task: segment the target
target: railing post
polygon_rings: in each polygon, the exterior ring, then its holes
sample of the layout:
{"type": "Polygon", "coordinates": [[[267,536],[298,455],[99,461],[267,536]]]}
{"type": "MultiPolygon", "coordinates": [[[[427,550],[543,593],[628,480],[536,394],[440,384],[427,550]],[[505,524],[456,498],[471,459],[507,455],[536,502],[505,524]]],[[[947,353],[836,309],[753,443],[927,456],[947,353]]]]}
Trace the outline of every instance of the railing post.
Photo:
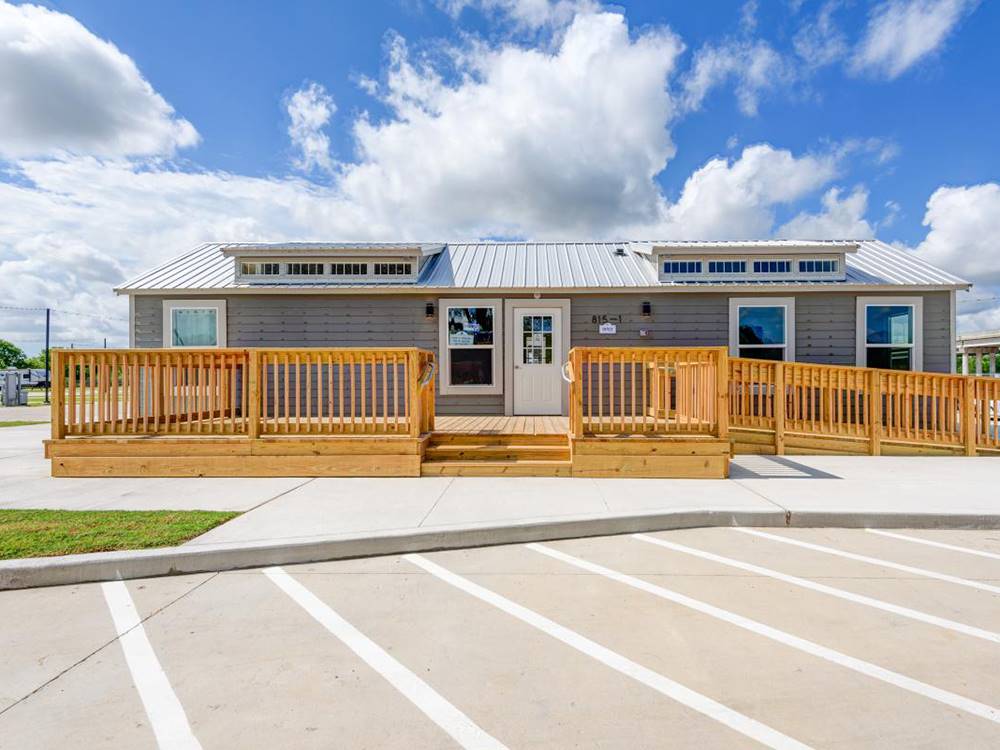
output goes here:
{"type": "Polygon", "coordinates": [[[717,436],[721,439],[729,439],[729,381],[730,375],[729,371],[728,348],[721,347],[717,350],[716,399],[717,436]]]}
{"type": "Polygon", "coordinates": [[[420,363],[419,352],[415,350],[407,351],[408,388],[409,428],[409,435],[414,438],[419,438],[421,432],[422,412],[420,394],[420,363]]]}
{"type": "Polygon", "coordinates": [[[786,405],[784,362],[778,361],[775,366],[774,391],[773,402],[774,436],[775,451],[776,455],[785,455],[785,427],[786,405]]]}
{"type": "Polygon", "coordinates": [[[248,372],[244,373],[248,380],[247,402],[244,406],[247,416],[247,425],[248,435],[252,440],[260,437],[261,427],[260,419],[261,413],[260,409],[261,401],[259,373],[260,368],[259,359],[259,353],[255,348],[247,351],[248,356],[245,361],[248,372]]]}
{"type": "Polygon", "coordinates": [[[63,359],[59,350],[51,350],[51,367],[50,371],[52,375],[51,390],[51,436],[53,440],[64,439],[66,432],[65,395],[65,384],[63,359]]]}
{"type": "Polygon", "coordinates": [[[975,398],[975,381],[970,375],[962,378],[963,384],[961,414],[961,422],[964,446],[966,456],[977,456],[976,439],[975,398]]]}
{"type": "Polygon", "coordinates": [[[578,439],[583,437],[582,403],[581,354],[577,349],[570,352],[570,360],[572,375],[572,380],[570,386],[570,399],[571,433],[573,437],[578,439]]]}
{"type": "Polygon", "coordinates": [[[870,455],[875,456],[881,455],[882,411],[881,379],[879,371],[873,369],[868,372],[868,386],[869,416],[870,420],[869,429],[870,455]]]}

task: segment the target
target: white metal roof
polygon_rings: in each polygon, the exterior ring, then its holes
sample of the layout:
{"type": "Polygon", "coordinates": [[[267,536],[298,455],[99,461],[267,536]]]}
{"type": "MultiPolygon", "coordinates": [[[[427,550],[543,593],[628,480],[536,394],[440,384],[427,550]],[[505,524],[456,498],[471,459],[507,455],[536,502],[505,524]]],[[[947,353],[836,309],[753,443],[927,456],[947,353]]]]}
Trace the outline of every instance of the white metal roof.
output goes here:
{"type": "MultiPolygon", "coordinates": [[[[239,248],[289,248],[288,252],[307,254],[328,253],[355,243],[287,243],[274,245],[257,243],[206,243],[115,288],[120,293],[231,291],[277,292],[299,290],[341,291],[385,289],[450,290],[637,290],[655,288],[682,290],[742,287],[783,288],[828,288],[842,286],[882,287],[967,288],[970,283],[925,262],[912,253],[875,240],[842,242],[859,249],[846,253],[846,279],[842,281],[802,280],[798,281],[722,280],[661,282],[649,253],[652,246],[659,252],[670,252],[673,247],[699,245],[709,254],[721,243],[623,242],[484,242],[426,245],[415,243],[356,244],[376,252],[379,247],[441,248],[428,259],[415,283],[309,281],[271,284],[237,282],[233,252],[239,248]]],[[[734,242],[727,246],[745,248],[748,255],[782,248],[785,241],[734,242]]],[[[829,251],[841,246],[834,241],[820,244],[829,251]]],[[[801,247],[806,243],[790,241],[792,246],[801,247]]]]}

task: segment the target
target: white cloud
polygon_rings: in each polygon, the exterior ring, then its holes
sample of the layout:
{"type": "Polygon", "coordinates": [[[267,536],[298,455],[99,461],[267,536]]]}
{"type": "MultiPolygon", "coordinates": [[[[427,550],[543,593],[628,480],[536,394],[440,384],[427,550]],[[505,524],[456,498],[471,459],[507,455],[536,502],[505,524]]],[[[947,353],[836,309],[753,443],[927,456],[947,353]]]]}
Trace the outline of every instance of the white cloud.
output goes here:
{"type": "MultiPolygon", "coordinates": [[[[578,14],[549,48],[473,42],[451,51],[452,75],[441,75],[428,59],[412,55],[401,38],[391,40],[386,74],[367,88],[385,104],[389,116],[377,122],[363,113],[352,122],[357,158],[349,163],[333,162],[323,130],[335,108],[321,87],[306,86],[286,102],[304,167],[330,168],[330,183],[322,186],[303,178],[257,178],[216,171],[181,170],[156,159],[107,159],[67,155],[46,159],[20,159],[0,186],[0,297],[20,306],[55,306],[110,317],[125,316],[125,301],[110,296],[112,284],[206,240],[353,239],[453,239],[501,235],[546,238],[636,237],[721,238],[770,236],[776,209],[822,189],[837,175],[839,152],[798,155],[763,143],[746,147],[735,158],[714,157],[690,175],[676,201],[667,200],[656,179],[675,154],[670,132],[678,111],[670,89],[682,43],[668,28],[646,28],[632,34],[620,13],[578,14]]],[[[97,341],[110,330],[124,343],[124,325],[57,317],[56,341],[97,341]]],[[[16,340],[37,336],[37,320],[5,316],[2,327],[16,340]]]]}
{"type": "Polygon", "coordinates": [[[857,74],[867,74],[891,80],[901,75],[921,60],[938,51],[959,22],[976,8],[980,0],[886,0],[875,7],[871,12],[866,30],[854,53],[849,65],[850,70],[857,74]]]}
{"type": "Polygon", "coordinates": [[[707,95],[715,88],[731,80],[735,82],[735,90],[739,107],[745,115],[752,116],[757,115],[760,98],[766,93],[788,85],[795,80],[796,74],[786,59],[764,40],[731,40],[718,44],[707,43],[696,52],[690,71],[685,75],[683,85],[685,110],[698,110],[707,95]]]}
{"type": "Polygon", "coordinates": [[[339,186],[344,197],[363,206],[377,225],[415,232],[432,221],[451,230],[450,235],[519,234],[585,236],[603,233],[620,221],[638,222],[656,214],[659,191],[653,180],[675,153],[668,129],[676,113],[667,86],[682,44],[667,28],[650,28],[632,36],[622,15],[605,13],[577,15],[552,52],[509,44],[493,47],[477,45],[454,56],[462,66],[458,84],[448,85],[425,60],[412,60],[401,41],[394,42],[387,80],[377,89],[394,116],[378,124],[361,117],[353,127],[361,161],[344,167],[339,186]]]}
{"type": "Polygon", "coordinates": [[[437,5],[454,17],[458,17],[466,7],[476,7],[488,13],[502,13],[513,21],[515,25],[529,29],[538,29],[546,27],[555,27],[567,25],[578,13],[589,13],[597,11],[599,4],[596,0],[437,0],[437,5]]]}
{"type": "Polygon", "coordinates": [[[739,158],[732,161],[717,157],[710,160],[688,178],[677,202],[672,204],[661,200],[661,214],[658,222],[634,228],[630,236],[647,236],[677,239],[741,239],[767,237],[771,234],[774,223],[774,208],[779,205],[792,203],[820,188],[836,175],[836,160],[829,155],[796,157],[791,152],[764,144],[745,147],[739,158]]]}
{"type": "Polygon", "coordinates": [[[316,168],[331,171],[333,167],[333,162],[330,152],[330,140],[324,130],[331,117],[336,111],[336,105],[323,86],[315,82],[309,82],[286,99],[285,105],[290,121],[288,128],[288,133],[293,145],[299,153],[295,160],[295,167],[306,172],[316,168]]]}
{"type": "Polygon", "coordinates": [[[145,80],[132,60],[112,44],[95,36],[70,16],[33,5],[13,5],[0,1],[0,157],[15,158],[50,155],[63,152],[109,156],[136,155],[168,155],[181,148],[196,144],[199,136],[191,123],[177,116],[171,106],[145,80]]]}
{"type": "Polygon", "coordinates": [[[834,14],[841,4],[841,0],[827,0],[820,8],[815,18],[802,24],[792,40],[795,52],[805,65],[811,68],[819,68],[839,61],[847,54],[849,47],[845,35],[834,19],[834,14]]]}
{"type": "Polygon", "coordinates": [[[868,193],[864,188],[859,186],[850,193],[842,196],[841,188],[831,188],[821,197],[822,209],[819,213],[801,212],[777,230],[775,236],[781,238],[812,239],[865,239],[874,237],[874,229],[864,217],[867,210],[868,193]]]}
{"type": "Polygon", "coordinates": [[[1000,245],[996,242],[1000,234],[1000,184],[991,182],[972,186],[938,188],[928,200],[923,224],[929,228],[926,238],[916,247],[916,251],[926,260],[979,283],[1000,285],[1000,245]]]}

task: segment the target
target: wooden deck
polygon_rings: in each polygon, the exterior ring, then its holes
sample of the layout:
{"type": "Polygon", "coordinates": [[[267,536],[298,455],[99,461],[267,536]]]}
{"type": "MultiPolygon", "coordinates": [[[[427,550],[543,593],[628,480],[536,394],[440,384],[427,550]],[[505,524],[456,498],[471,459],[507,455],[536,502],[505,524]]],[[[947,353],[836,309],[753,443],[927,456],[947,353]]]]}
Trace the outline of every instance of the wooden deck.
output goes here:
{"type": "Polygon", "coordinates": [[[435,419],[434,433],[458,433],[474,435],[567,435],[569,431],[569,417],[557,416],[438,416],[435,419]]]}

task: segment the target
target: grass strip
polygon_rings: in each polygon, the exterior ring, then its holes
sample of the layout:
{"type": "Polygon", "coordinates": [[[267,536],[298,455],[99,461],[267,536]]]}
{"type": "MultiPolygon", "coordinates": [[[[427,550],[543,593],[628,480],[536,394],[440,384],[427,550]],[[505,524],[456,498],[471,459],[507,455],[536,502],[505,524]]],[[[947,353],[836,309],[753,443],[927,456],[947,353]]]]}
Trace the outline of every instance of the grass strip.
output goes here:
{"type": "Polygon", "coordinates": [[[8,559],[171,546],[185,542],[237,516],[238,512],[192,511],[93,511],[0,509],[0,559],[8,559]]]}

